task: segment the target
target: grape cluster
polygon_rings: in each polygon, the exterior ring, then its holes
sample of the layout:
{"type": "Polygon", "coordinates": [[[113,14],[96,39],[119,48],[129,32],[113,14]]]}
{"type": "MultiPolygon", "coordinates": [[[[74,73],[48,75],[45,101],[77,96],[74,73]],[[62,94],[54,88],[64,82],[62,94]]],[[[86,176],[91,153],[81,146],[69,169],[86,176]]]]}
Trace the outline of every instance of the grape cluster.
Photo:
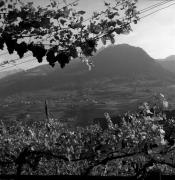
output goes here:
{"type": "MultiPolygon", "coordinates": [[[[68,64],[70,60],[70,52],[63,51],[57,52],[56,49],[57,48],[51,48],[48,52],[46,56],[47,61],[48,61],[51,66],[54,67],[56,62],[57,62],[59,63],[61,68],[64,68],[66,64],[68,64]],[[57,55],[55,54],[57,53],[57,55]]],[[[75,54],[74,55],[75,57],[75,54]]]]}
{"type": "Polygon", "coordinates": [[[59,53],[56,57],[57,61],[60,65],[61,68],[64,68],[66,64],[68,64],[70,60],[70,57],[68,53],[66,52],[63,52],[59,53]]]}
{"type": "MultiPolygon", "coordinates": [[[[34,42],[28,44],[25,42],[24,41],[20,43],[17,42],[17,39],[13,38],[12,35],[8,34],[3,34],[0,38],[0,49],[3,49],[4,47],[4,43],[6,44],[9,54],[12,54],[15,50],[21,59],[27,51],[31,51],[33,53],[33,57],[37,57],[36,58],[40,64],[43,60],[43,57],[46,56],[46,58],[49,63],[52,67],[54,67],[56,62],[58,62],[59,63],[61,68],[64,68],[66,64],[67,64],[70,62],[71,58],[77,58],[78,56],[78,54],[76,46],[72,45],[68,48],[64,50],[58,50],[58,48],[59,47],[55,46],[47,50],[45,48],[43,44],[34,44],[34,42]]],[[[92,55],[92,53],[96,51],[96,40],[92,39],[87,39],[85,42],[78,45],[81,49],[82,50],[83,54],[87,56],[92,55]]]]}
{"type": "Polygon", "coordinates": [[[34,57],[36,57],[39,63],[41,63],[43,59],[43,58],[46,54],[47,50],[45,49],[43,45],[36,45],[32,43],[28,45],[28,50],[32,51],[34,57]]]}
{"type": "Polygon", "coordinates": [[[13,37],[8,34],[4,34],[3,37],[5,43],[7,47],[9,54],[12,54],[14,52],[16,44],[17,44],[17,40],[12,38],[13,37]]]}
{"type": "Polygon", "coordinates": [[[28,50],[27,44],[25,42],[21,42],[23,43],[17,44],[15,45],[15,49],[20,58],[22,58],[24,56],[24,52],[25,54],[28,50]]]}
{"type": "MultiPolygon", "coordinates": [[[[59,51],[58,53],[57,47],[50,48],[48,51],[45,49],[44,45],[40,44],[34,44],[33,42],[29,44],[27,44],[24,42],[18,44],[16,39],[13,39],[10,35],[6,35],[0,38],[0,48],[3,49],[4,43],[5,42],[7,46],[9,52],[11,55],[14,51],[15,50],[21,59],[24,55],[24,52],[25,54],[28,50],[32,52],[34,58],[35,56],[40,64],[43,60],[43,57],[46,56],[46,58],[50,65],[53,67],[55,66],[55,62],[57,62],[59,63],[61,68],[64,68],[66,64],[70,63],[71,57],[75,58],[79,56],[78,55],[76,48],[72,46],[69,50],[65,51],[59,51]]],[[[89,41],[90,49],[92,46],[89,41]]]]}
{"type": "Polygon", "coordinates": [[[56,59],[55,54],[55,50],[56,49],[52,48],[47,52],[46,58],[49,63],[49,66],[50,64],[53,68],[55,65],[56,59]]]}

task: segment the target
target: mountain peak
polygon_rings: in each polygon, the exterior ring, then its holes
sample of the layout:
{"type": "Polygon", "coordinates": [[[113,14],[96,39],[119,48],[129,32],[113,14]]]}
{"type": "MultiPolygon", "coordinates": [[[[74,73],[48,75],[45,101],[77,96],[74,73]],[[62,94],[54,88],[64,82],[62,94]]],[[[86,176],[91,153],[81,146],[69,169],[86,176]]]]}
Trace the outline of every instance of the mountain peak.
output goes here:
{"type": "Polygon", "coordinates": [[[117,45],[113,45],[109,46],[101,51],[95,55],[92,59],[94,61],[95,67],[92,71],[98,72],[104,74],[104,73],[109,74],[113,73],[120,74],[124,75],[125,74],[141,73],[150,72],[150,71],[154,65],[155,67],[155,62],[142,48],[136,47],[126,44],[121,44],[117,45]]]}
{"type": "Polygon", "coordinates": [[[117,53],[126,55],[127,54],[132,55],[130,54],[135,55],[133,54],[137,55],[136,54],[139,56],[141,55],[147,57],[147,59],[152,60],[154,59],[148,55],[142,48],[134,46],[127,44],[119,44],[117,45],[112,45],[108,46],[104,49],[102,50],[98,53],[97,54],[98,56],[101,52],[103,54],[107,52],[108,51],[107,55],[109,53],[114,53],[117,57],[117,53]]]}

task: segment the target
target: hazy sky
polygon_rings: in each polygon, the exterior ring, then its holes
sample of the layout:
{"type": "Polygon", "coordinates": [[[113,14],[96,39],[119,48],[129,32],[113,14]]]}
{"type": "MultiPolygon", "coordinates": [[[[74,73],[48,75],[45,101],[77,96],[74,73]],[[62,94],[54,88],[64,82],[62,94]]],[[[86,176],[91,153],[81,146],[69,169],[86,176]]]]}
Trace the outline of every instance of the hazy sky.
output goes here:
{"type": "MultiPolygon", "coordinates": [[[[116,37],[116,44],[120,44],[125,43],[143,48],[150,56],[156,59],[161,59],[166,57],[170,55],[175,55],[175,4],[174,5],[170,7],[156,13],[145,18],[140,20],[137,25],[132,25],[133,31],[128,35],[121,35],[116,37]]],[[[85,16],[90,17],[93,11],[99,11],[103,8],[104,0],[80,0],[79,3],[79,8],[84,10],[87,12],[85,16]]],[[[154,4],[163,1],[155,0],[138,0],[138,4],[137,5],[139,10],[147,7],[154,4]]],[[[27,1],[33,1],[37,4],[45,4],[50,1],[48,0],[24,0],[27,1]]],[[[175,1],[175,0],[174,0],[160,7],[148,12],[147,13],[149,13],[156,10],[169,5],[175,3],[175,1]]],[[[0,61],[7,59],[13,59],[14,57],[13,55],[9,56],[5,55],[4,56],[0,56],[0,61]]],[[[75,0],[67,0],[67,3],[73,2],[75,0]]],[[[113,0],[106,0],[107,2],[110,1],[115,1],[113,0]]],[[[30,65],[26,63],[26,67],[30,65]]],[[[141,15],[140,16],[146,15],[146,13],[141,15]]],[[[62,3],[62,0],[58,1],[62,3]]],[[[29,63],[32,64],[34,63],[29,63]]]]}

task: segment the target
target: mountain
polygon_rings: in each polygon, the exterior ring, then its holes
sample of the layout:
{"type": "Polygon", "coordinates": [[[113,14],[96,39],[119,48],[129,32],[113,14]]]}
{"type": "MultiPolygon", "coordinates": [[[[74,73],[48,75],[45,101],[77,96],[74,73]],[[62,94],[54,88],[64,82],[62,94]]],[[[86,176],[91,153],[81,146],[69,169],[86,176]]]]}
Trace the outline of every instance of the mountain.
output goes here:
{"type": "Polygon", "coordinates": [[[41,90],[50,89],[54,89],[65,88],[69,89],[73,88],[80,89],[83,87],[89,86],[93,84],[94,88],[99,82],[106,82],[108,83],[115,79],[120,79],[124,82],[127,81],[129,82],[139,80],[162,80],[169,81],[173,80],[175,76],[171,73],[167,71],[158,63],[152,58],[142,49],[138,47],[135,47],[125,44],[120,45],[110,46],[102,50],[90,59],[94,62],[95,66],[90,72],[86,65],[80,62],[68,64],[65,69],[60,69],[59,65],[58,67],[52,68],[47,65],[43,65],[29,70],[25,72],[20,72],[15,74],[11,76],[6,77],[0,80],[0,97],[4,97],[8,95],[17,94],[21,92],[33,92],[41,90]]]}
{"type": "Polygon", "coordinates": [[[158,61],[162,67],[170,72],[175,73],[175,55],[171,55],[173,56],[169,56],[163,60],[159,61],[158,61]]]}
{"type": "Polygon", "coordinates": [[[97,68],[93,71],[100,72],[105,72],[108,74],[112,74],[112,73],[116,74],[120,74],[126,76],[133,74],[150,76],[157,77],[161,76],[162,73],[167,75],[167,72],[161,68],[159,64],[152,58],[142,49],[138,47],[134,47],[126,44],[121,44],[123,45],[111,46],[109,47],[104,50],[95,57],[94,56],[95,63],[97,68]]]}

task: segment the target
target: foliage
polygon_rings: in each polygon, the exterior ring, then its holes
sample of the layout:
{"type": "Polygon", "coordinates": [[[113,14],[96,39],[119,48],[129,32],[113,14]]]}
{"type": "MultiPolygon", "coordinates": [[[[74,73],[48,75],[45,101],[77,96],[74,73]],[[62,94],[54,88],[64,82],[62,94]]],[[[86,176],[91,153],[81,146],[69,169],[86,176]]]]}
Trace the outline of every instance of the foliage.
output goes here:
{"type": "Polygon", "coordinates": [[[105,3],[105,11],[98,12],[94,12],[93,16],[87,21],[84,17],[86,11],[76,10],[76,2],[60,8],[56,1],[51,1],[50,4],[45,7],[40,6],[36,7],[30,2],[26,3],[19,2],[14,4],[7,9],[8,13],[1,17],[0,36],[0,49],[4,49],[4,44],[6,44],[9,53],[12,54],[15,50],[21,59],[27,51],[32,51],[34,58],[35,56],[40,64],[45,56],[50,65],[53,67],[57,61],[62,68],[73,59],[77,57],[85,58],[93,55],[96,51],[99,40],[101,39],[104,45],[106,41],[115,42],[115,34],[129,33],[132,30],[130,24],[138,20],[138,13],[136,9],[136,0],[122,0],[120,1],[116,1],[115,4],[105,3]]]}
{"type": "Polygon", "coordinates": [[[108,127],[103,130],[98,124],[89,126],[82,128],[79,127],[75,130],[68,130],[65,125],[54,119],[49,118],[44,122],[30,127],[19,124],[16,126],[6,127],[1,121],[0,138],[0,175],[13,175],[17,174],[32,175],[76,175],[125,176],[135,176],[138,178],[144,177],[148,175],[153,171],[159,171],[163,174],[174,174],[175,163],[174,158],[175,148],[174,144],[175,136],[174,132],[175,128],[174,118],[168,119],[166,117],[163,110],[152,114],[150,114],[151,110],[151,105],[147,104],[150,108],[150,112],[146,114],[144,108],[135,113],[125,113],[118,122],[112,122],[110,115],[105,112],[105,116],[108,127]]]}

